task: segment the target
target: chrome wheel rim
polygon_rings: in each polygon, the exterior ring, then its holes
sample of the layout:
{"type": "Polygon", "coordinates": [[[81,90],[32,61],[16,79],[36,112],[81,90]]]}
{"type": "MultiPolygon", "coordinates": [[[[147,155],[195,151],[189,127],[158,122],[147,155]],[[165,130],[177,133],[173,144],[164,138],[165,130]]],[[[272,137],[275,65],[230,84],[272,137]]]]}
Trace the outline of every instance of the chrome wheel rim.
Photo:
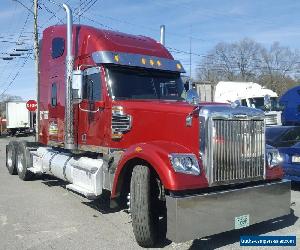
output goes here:
{"type": "Polygon", "coordinates": [[[8,167],[12,168],[10,167],[12,167],[12,154],[13,156],[12,150],[8,150],[7,159],[7,163],[8,167]]]}
{"type": "Polygon", "coordinates": [[[24,167],[23,164],[23,155],[24,154],[20,153],[18,155],[17,168],[19,173],[20,172],[21,173],[22,172],[24,167]]]}

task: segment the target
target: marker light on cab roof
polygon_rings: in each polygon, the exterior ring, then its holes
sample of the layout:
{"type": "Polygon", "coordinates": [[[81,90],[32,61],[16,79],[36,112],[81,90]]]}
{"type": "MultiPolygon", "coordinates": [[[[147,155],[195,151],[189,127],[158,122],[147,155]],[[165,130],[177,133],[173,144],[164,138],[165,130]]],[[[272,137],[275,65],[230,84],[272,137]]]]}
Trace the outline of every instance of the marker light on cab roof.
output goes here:
{"type": "Polygon", "coordinates": [[[114,60],[117,62],[119,62],[119,55],[114,55],[114,60]]]}

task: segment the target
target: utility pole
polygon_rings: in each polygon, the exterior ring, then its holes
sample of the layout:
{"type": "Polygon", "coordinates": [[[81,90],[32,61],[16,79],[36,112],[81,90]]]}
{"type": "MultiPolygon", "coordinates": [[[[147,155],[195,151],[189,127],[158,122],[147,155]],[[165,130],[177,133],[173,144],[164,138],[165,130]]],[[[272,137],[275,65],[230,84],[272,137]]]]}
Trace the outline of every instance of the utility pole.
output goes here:
{"type": "Polygon", "coordinates": [[[189,47],[189,59],[190,73],[190,79],[192,76],[192,46],[191,48],[192,44],[192,39],[190,36],[189,47]]]}
{"type": "Polygon", "coordinates": [[[191,49],[192,43],[192,39],[190,36],[189,47],[189,72],[190,70],[189,74],[190,72],[189,88],[190,89],[192,88],[191,84],[192,74],[192,47],[191,49]]]}
{"type": "Polygon", "coordinates": [[[79,0],[79,10],[78,14],[79,12],[78,19],[79,24],[80,24],[81,10],[81,0],[79,0]]]}
{"type": "Polygon", "coordinates": [[[36,75],[36,95],[37,101],[36,120],[36,141],[38,141],[39,137],[39,133],[40,115],[40,109],[39,102],[40,98],[39,84],[39,49],[38,30],[37,26],[38,6],[38,0],[34,0],[34,44],[34,48],[36,75]]]}
{"type": "Polygon", "coordinates": [[[190,26],[190,31],[189,46],[189,71],[190,75],[188,76],[190,76],[189,85],[189,89],[193,88],[192,87],[191,84],[192,86],[192,80],[191,82],[192,76],[192,26],[190,26]]]}

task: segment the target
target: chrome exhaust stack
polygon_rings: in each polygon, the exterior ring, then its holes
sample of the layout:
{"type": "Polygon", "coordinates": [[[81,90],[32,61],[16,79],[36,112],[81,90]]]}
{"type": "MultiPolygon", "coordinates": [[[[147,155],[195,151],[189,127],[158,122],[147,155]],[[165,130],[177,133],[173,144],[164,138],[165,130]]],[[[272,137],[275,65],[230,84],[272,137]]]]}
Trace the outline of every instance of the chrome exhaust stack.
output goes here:
{"type": "Polygon", "coordinates": [[[160,28],[160,43],[163,45],[165,45],[165,25],[161,25],[160,28]]]}
{"type": "Polygon", "coordinates": [[[67,44],[66,67],[66,80],[65,78],[66,83],[65,110],[65,117],[64,140],[64,148],[67,149],[72,150],[76,148],[75,146],[74,139],[73,113],[72,92],[72,76],[74,61],[74,56],[72,53],[72,31],[73,21],[72,12],[70,8],[67,4],[63,4],[63,7],[66,13],[67,17],[67,44]]]}

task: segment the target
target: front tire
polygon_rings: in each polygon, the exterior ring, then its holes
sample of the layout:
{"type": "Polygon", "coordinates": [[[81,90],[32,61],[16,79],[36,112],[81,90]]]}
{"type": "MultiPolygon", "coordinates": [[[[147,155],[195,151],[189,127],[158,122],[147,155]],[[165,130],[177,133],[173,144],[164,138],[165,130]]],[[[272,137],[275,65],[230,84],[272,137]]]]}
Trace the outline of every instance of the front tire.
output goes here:
{"type": "Polygon", "coordinates": [[[18,146],[16,160],[16,166],[19,178],[22,180],[26,181],[31,179],[32,178],[34,174],[30,171],[29,172],[28,168],[32,167],[33,163],[32,162],[32,158],[28,149],[27,148],[27,143],[24,141],[20,141],[19,143],[18,141],[18,146]]]}
{"type": "Polygon", "coordinates": [[[8,145],[6,147],[6,166],[8,170],[9,174],[14,175],[18,174],[17,173],[16,165],[16,161],[17,147],[18,145],[16,141],[10,141],[8,145]]]}
{"type": "Polygon", "coordinates": [[[138,165],[134,167],[132,174],[130,186],[130,209],[132,218],[132,222],[133,230],[136,240],[139,245],[143,247],[152,247],[156,244],[158,240],[159,222],[159,217],[154,206],[155,202],[154,193],[154,187],[151,183],[151,174],[150,169],[146,166],[138,165]]]}

